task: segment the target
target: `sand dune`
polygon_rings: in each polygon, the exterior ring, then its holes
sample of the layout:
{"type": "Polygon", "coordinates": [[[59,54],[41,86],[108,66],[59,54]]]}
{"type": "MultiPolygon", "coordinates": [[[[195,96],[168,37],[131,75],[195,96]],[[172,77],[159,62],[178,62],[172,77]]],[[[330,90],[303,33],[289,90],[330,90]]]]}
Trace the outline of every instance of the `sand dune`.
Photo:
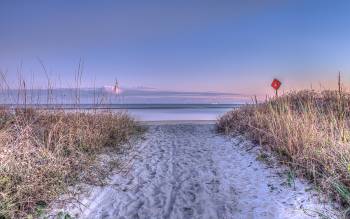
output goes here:
{"type": "Polygon", "coordinates": [[[150,125],[146,136],[146,140],[136,146],[138,155],[127,175],[115,174],[112,178],[109,186],[101,187],[91,187],[88,195],[81,200],[81,206],[67,209],[72,216],[82,218],[222,218],[317,218],[325,215],[331,218],[337,218],[336,212],[330,204],[320,202],[318,196],[306,183],[296,180],[288,186],[287,177],[281,168],[275,168],[256,159],[258,154],[258,147],[252,148],[250,143],[237,139],[230,139],[216,133],[214,124],[154,124],[150,125]]]}

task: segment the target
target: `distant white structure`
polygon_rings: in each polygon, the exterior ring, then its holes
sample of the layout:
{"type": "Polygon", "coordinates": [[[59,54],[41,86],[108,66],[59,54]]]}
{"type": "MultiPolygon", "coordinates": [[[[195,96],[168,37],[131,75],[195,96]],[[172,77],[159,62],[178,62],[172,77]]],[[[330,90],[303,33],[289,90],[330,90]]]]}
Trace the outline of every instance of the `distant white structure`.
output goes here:
{"type": "Polygon", "coordinates": [[[121,90],[118,83],[118,82],[117,78],[115,81],[115,84],[113,88],[113,92],[117,95],[119,95],[121,92],[121,90]]]}
{"type": "Polygon", "coordinates": [[[121,89],[117,80],[115,80],[115,82],[114,86],[104,86],[104,88],[107,92],[112,93],[118,95],[120,95],[122,93],[122,89],[121,89]]]}

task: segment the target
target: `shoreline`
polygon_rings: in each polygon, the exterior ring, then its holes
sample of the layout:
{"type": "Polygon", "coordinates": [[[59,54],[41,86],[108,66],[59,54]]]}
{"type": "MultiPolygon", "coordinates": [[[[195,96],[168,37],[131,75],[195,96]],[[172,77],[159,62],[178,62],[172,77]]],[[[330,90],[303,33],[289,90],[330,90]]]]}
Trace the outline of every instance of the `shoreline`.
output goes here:
{"type": "Polygon", "coordinates": [[[137,121],[138,124],[143,125],[169,125],[186,124],[202,124],[204,125],[209,124],[211,125],[216,124],[217,120],[155,120],[151,121],[137,121]]]}

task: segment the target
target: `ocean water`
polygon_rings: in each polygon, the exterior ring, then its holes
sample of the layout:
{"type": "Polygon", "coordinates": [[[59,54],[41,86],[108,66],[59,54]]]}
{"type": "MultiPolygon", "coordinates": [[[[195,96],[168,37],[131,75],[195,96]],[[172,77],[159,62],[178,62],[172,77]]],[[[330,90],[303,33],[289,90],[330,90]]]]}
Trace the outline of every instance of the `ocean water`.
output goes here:
{"type": "Polygon", "coordinates": [[[179,120],[183,121],[187,120],[216,120],[220,116],[227,112],[232,110],[237,107],[237,105],[230,107],[206,107],[198,108],[200,107],[193,108],[189,108],[189,106],[185,108],[164,108],[158,109],[160,108],[144,109],[124,109],[123,111],[127,112],[133,116],[138,120],[143,121],[170,121],[179,120]]]}
{"type": "Polygon", "coordinates": [[[89,111],[93,109],[128,112],[138,120],[143,121],[185,120],[215,120],[220,116],[229,111],[238,107],[242,104],[247,103],[247,99],[241,95],[226,93],[204,92],[176,92],[140,89],[132,89],[124,90],[122,94],[116,95],[103,88],[97,89],[87,89],[77,90],[73,89],[35,90],[26,91],[18,90],[8,90],[5,92],[0,92],[0,104],[10,107],[31,107],[45,109],[51,109],[56,108],[68,110],[74,110],[89,111]]]}
{"type": "Polygon", "coordinates": [[[33,105],[29,104],[25,105],[21,104],[4,104],[8,107],[13,108],[38,108],[43,110],[62,109],[68,111],[77,111],[75,110],[86,112],[100,111],[123,112],[128,113],[138,120],[141,121],[160,121],[197,120],[205,121],[210,120],[215,120],[227,112],[228,112],[241,106],[240,104],[105,104],[101,105],[83,104],[37,104],[33,105]]]}
{"type": "MultiPolygon", "coordinates": [[[[75,110],[80,110],[86,112],[94,110],[118,112],[124,112],[128,113],[138,120],[141,121],[169,121],[182,120],[180,121],[199,120],[205,121],[210,120],[215,120],[225,113],[239,107],[239,104],[116,104],[96,106],[83,104],[85,105],[35,105],[35,107],[44,109],[48,109],[57,108],[64,109],[68,111],[75,110]]],[[[24,107],[23,104],[19,106],[24,107]]],[[[31,107],[30,105],[25,107],[31,107]]],[[[19,105],[15,106],[18,107],[19,105]]]]}
{"type": "Polygon", "coordinates": [[[163,91],[144,89],[124,89],[122,93],[118,94],[113,93],[104,88],[88,89],[79,89],[81,90],[67,88],[65,89],[60,89],[47,90],[43,89],[23,90],[0,90],[0,103],[3,104],[74,104],[78,103],[81,104],[92,104],[96,103],[101,104],[163,104],[210,104],[214,103],[219,104],[246,103],[251,102],[251,98],[252,97],[240,94],[216,92],[185,92],[163,91]]]}

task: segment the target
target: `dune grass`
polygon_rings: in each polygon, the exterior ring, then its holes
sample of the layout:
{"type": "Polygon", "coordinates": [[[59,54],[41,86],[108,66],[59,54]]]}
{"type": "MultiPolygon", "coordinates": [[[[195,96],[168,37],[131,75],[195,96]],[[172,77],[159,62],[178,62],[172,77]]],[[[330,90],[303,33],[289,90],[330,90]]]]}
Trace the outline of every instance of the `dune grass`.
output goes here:
{"type": "Polygon", "coordinates": [[[314,182],[316,186],[342,203],[349,207],[350,203],[350,100],[350,94],[344,92],[339,85],[339,90],[317,92],[310,90],[289,93],[282,96],[273,98],[263,103],[248,105],[236,110],[230,112],[218,119],[217,126],[220,131],[228,134],[239,135],[244,135],[251,140],[262,145],[262,148],[274,151],[281,162],[290,166],[293,170],[314,182]]]}
{"type": "Polygon", "coordinates": [[[36,218],[43,208],[62,194],[68,192],[69,187],[81,182],[98,183],[106,177],[106,173],[98,167],[97,156],[106,150],[121,150],[123,143],[127,142],[131,136],[137,132],[138,128],[134,120],[124,113],[97,113],[67,112],[58,110],[52,111],[42,111],[35,109],[24,109],[10,110],[5,108],[0,110],[0,218],[36,218]]]}

